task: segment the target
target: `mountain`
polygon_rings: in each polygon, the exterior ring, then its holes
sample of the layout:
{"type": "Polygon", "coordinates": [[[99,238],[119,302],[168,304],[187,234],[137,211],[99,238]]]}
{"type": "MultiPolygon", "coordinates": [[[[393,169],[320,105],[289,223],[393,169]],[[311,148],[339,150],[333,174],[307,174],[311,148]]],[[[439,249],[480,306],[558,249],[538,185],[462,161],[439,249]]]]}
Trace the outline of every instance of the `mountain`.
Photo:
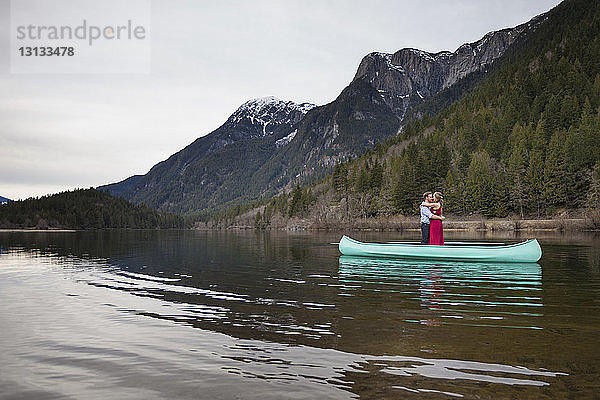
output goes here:
{"type": "Polygon", "coordinates": [[[363,79],[353,81],[332,103],[312,109],[300,123],[294,140],[283,148],[258,171],[258,181],[262,184],[267,184],[276,189],[280,189],[293,183],[302,183],[319,178],[329,171],[338,163],[361,154],[378,142],[394,135],[398,132],[400,122],[375,89],[363,79]]]}
{"type": "Polygon", "coordinates": [[[80,229],[123,228],[136,229],[179,228],[186,227],[183,217],[177,215],[161,213],[143,206],[133,204],[121,198],[114,197],[104,192],[93,189],[80,189],[41,197],[17,201],[12,201],[0,207],[0,228],[36,228],[40,229],[57,228],[80,229]]]}
{"type": "Polygon", "coordinates": [[[5,204],[11,201],[13,201],[9,199],[1,196],[0,197],[0,205],[5,204]]]}
{"type": "Polygon", "coordinates": [[[213,210],[272,196],[295,185],[311,182],[330,172],[336,164],[360,155],[383,140],[397,135],[402,129],[402,121],[406,114],[441,91],[446,92],[444,104],[458,99],[473,88],[494,62],[510,47],[534,31],[546,18],[542,15],[514,28],[489,33],[477,42],[463,45],[454,52],[429,53],[413,49],[403,49],[393,54],[372,53],[363,58],[352,81],[333,102],[322,106],[286,102],[272,97],[248,101],[236,110],[222,126],[155,166],[145,175],[131,177],[121,182],[103,186],[99,188],[137,203],[142,203],[159,210],[187,213],[202,210],[213,210]]]}
{"type": "Polygon", "coordinates": [[[223,125],[208,135],[199,138],[187,147],[155,166],[145,175],[131,177],[118,183],[97,188],[123,197],[136,203],[144,203],[151,207],[164,211],[189,212],[219,206],[230,202],[247,200],[261,195],[264,188],[249,185],[255,172],[267,162],[277,150],[291,141],[295,136],[299,122],[315,105],[308,103],[297,104],[291,101],[285,101],[272,97],[249,100],[241,105],[227,120],[223,125]]]}
{"type": "Polygon", "coordinates": [[[399,118],[403,118],[407,110],[419,104],[424,100],[453,85],[461,79],[474,72],[485,70],[494,61],[503,55],[507,48],[520,39],[534,31],[546,19],[546,15],[542,14],[525,23],[513,28],[509,28],[489,33],[476,42],[464,44],[454,52],[445,51],[437,53],[431,53],[416,49],[408,48],[402,49],[393,54],[376,52],[369,54],[362,59],[353,81],[363,79],[370,83],[381,95],[384,100],[399,118]]]}
{"type": "MultiPolygon", "coordinates": [[[[297,226],[299,218],[319,228],[348,226],[361,227],[369,217],[373,217],[371,226],[382,228],[402,228],[401,218],[396,225],[388,222],[393,215],[401,214],[416,218],[421,192],[439,189],[444,195],[444,214],[469,216],[480,219],[510,216],[518,230],[522,219],[558,216],[556,227],[561,230],[569,227],[561,221],[570,216],[586,219],[578,227],[597,230],[600,226],[600,91],[600,3],[583,0],[566,0],[545,15],[537,29],[507,48],[503,56],[493,63],[485,76],[477,73],[476,84],[470,92],[437,114],[407,124],[401,135],[378,146],[377,150],[336,166],[333,173],[315,185],[296,188],[269,201],[243,216],[230,212],[213,221],[241,225],[248,221],[258,227],[297,226]]],[[[422,106],[429,109],[451,86],[424,102],[422,106]]]]}
{"type": "Polygon", "coordinates": [[[454,101],[475,86],[469,80],[477,83],[495,60],[501,57],[510,46],[536,30],[547,17],[543,14],[519,26],[488,33],[479,41],[462,45],[454,52],[430,53],[414,49],[403,49],[393,54],[371,53],[363,58],[352,81],[332,103],[313,109],[301,124],[295,141],[276,155],[263,169],[279,173],[271,177],[271,185],[280,188],[290,182],[302,183],[319,178],[330,172],[335,165],[350,158],[358,156],[378,143],[397,134],[406,112],[422,104],[440,92],[460,83],[460,89],[450,93],[454,101]]]}

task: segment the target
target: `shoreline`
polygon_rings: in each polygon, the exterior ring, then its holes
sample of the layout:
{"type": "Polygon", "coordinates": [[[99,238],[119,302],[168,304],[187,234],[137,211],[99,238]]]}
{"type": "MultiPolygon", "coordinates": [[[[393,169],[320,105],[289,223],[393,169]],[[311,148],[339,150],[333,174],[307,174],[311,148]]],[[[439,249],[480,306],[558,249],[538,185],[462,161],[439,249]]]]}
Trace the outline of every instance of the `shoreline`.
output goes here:
{"type": "Polygon", "coordinates": [[[53,232],[64,233],[68,233],[77,232],[81,230],[73,229],[48,229],[26,228],[0,228],[0,233],[8,233],[21,232],[44,233],[53,232]]]}
{"type": "MultiPolygon", "coordinates": [[[[370,218],[353,221],[323,221],[317,222],[306,219],[274,219],[269,226],[262,228],[256,228],[251,220],[241,221],[234,225],[225,225],[198,223],[192,228],[184,228],[184,230],[256,230],[279,231],[367,231],[416,232],[420,231],[420,223],[414,218],[392,217],[390,218],[370,218]]],[[[453,232],[600,232],[600,223],[593,219],[571,218],[547,218],[545,219],[489,219],[467,219],[461,220],[445,219],[444,224],[444,231],[453,232]]],[[[33,227],[31,228],[0,228],[0,233],[15,233],[19,232],[40,233],[72,233],[82,231],[121,230],[118,228],[96,229],[71,229],[67,228],[59,229],[41,229],[33,227]]],[[[123,230],[147,230],[145,229],[127,229],[123,230]]],[[[174,230],[172,228],[157,230],[174,230]]]]}
{"type": "MultiPolygon", "coordinates": [[[[450,217],[444,221],[444,231],[499,232],[595,232],[600,231],[600,223],[597,219],[567,218],[562,217],[539,219],[465,219],[455,220],[450,217]]],[[[271,220],[269,225],[259,230],[306,231],[390,231],[403,232],[420,231],[420,224],[417,218],[408,218],[399,216],[387,218],[370,218],[353,221],[315,221],[299,218],[291,219],[275,218],[271,220]]],[[[228,229],[241,230],[256,229],[253,223],[253,219],[238,221],[235,225],[203,224],[197,224],[194,229],[206,230],[217,229],[228,229]]]]}

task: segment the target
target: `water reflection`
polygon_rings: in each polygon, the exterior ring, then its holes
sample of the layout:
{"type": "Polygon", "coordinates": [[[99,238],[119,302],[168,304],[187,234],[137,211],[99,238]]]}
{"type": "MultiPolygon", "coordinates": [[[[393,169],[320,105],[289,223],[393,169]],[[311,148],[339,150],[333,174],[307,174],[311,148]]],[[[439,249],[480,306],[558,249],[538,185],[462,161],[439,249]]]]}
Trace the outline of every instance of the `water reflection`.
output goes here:
{"type": "MultiPolygon", "coordinates": [[[[415,397],[516,398],[565,397],[565,373],[577,383],[596,375],[592,367],[584,378],[574,376],[571,361],[588,367],[596,356],[597,303],[598,282],[588,278],[587,291],[565,291],[575,269],[586,275],[588,266],[556,264],[570,249],[548,250],[544,268],[537,264],[430,263],[398,260],[339,257],[332,235],[295,237],[247,233],[147,232],[101,232],[52,237],[23,236],[2,240],[0,259],[0,321],[1,325],[0,388],[17,397],[25,397],[13,383],[27,380],[42,389],[37,397],[86,397],[91,386],[98,397],[136,398],[141,393],[148,398],[197,398],[199,392],[210,398],[396,398],[415,397]],[[573,317],[565,329],[565,312],[564,303],[573,317]],[[565,355],[547,349],[559,345],[565,355]]],[[[588,255],[580,250],[568,252],[581,264],[588,255]]]]}
{"type": "Polygon", "coordinates": [[[339,260],[340,281],[350,285],[357,285],[363,290],[379,290],[383,287],[390,291],[399,291],[420,302],[421,307],[431,311],[428,318],[420,319],[405,319],[405,322],[433,325],[450,324],[458,325],[463,324],[512,328],[543,329],[531,324],[532,317],[541,317],[543,304],[541,295],[542,273],[540,265],[536,263],[491,263],[431,262],[345,256],[341,256],[339,260]]]}
{"type": "MultiPolygon", "coordinates": [[[[180,392],[180,398],[194,397],[198,388],[221,394],[221,398],[234,398],[242,387],[249,391],[243,398],[286,398],[293,391],[295,398],[348,398],[353,392],[372,399],[371,391],[379,392],[378,398],[394,398],[401,392],[463,397],[475,392],[487,393],[478,385],[491,384],[534,388],[547,385],[561,373],[495,363],[487,363],[444,358],[370,354],[344,351],[319,341],[321,347],[262,340],[239,339],[233,326],[247,330],[260,329],[256,324],[261,320],[268,330],[284,335],[294,334],[307,337],[343,336],[347,339],[367,341],[369,336],[349,338],[344,327],[337,325],[334,311],[344,303],[331,304],[321,303],[317,297],[311,302],[289,300],[283,306],[311,310],[312,318],[289,314],[287,325],[276,319],[276,299],[269,303],[272,323],[257,311],[264,303],[264,299],[241,293],[227,292],[184,285],[185,276],[134,273],[101,261],[72,258],[14,249],[0,256],[0,275],[2,282],[14,282],[0,296],[4,326],[10,327],[2,343],[4,374],[10,385],[3,387],[17,397],[25,398],[33,393],[15,384],[22,374],[42,388],[35,397],[85,397],[90,391],[104,397],[118,393],[120,398],[137,398],[133,388],[143,383],[143,397],[148,398],[168,397],[180,392]],[[195,329],[200,321],[211,322],[214,331],[195,329]],[[236,305],[255,305],[244,312],[236,305]],[[97,385],[99,381],[113,382],[111,387],[97,385]],[[48,385],[50,377],[63,385],[48,385]],[[35,370],[25,370],[31,362],[37,366],[35,370]],[[462,382],[458,388],[453,383],[455,379],[462,382]],[[334,322],[316,323],[325,319],[334,322]],[[16,326],[18,335],[11,332],[16,326]]],[[[311,275],[305,280],[275,279],[283,284],[305,284],[313,279],[321,283],[332,277],[326,275],[311,275]]],[[[333,290],[359,289],[359,285],[336,284],[333,290]]],[[[424,307],[429,307],[433,297],[425,293],[419,300],[424,307]]],[[[394,278],[387,274],[388,282],[394,278]]]]}

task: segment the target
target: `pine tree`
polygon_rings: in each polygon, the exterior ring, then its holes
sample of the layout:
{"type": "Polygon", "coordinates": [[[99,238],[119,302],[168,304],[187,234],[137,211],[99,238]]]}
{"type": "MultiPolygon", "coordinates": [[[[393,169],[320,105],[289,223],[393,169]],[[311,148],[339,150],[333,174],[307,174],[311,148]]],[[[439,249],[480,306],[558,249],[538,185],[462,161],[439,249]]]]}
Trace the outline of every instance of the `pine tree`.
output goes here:
{"type": "Polygon", "coordinates": [[[527,155],[526,154],[526,150],[523,142],[519,142],[515,147],[514,146],[508,161],[508,177],[510,180],[511,184],[509,188],[509,192],[511,200],[519,212],[522,219],[524,218],[524,206],[527,199],[527,189],[525,180],[527,167],[526,162],[527,155]]]}
{"type": "Polygon", "coordinates": [[[524,218],[524,210],[528,195],[527,178],[526,173],[528,166],[529,153],[528,144],[529,137],[533,135],[533,131],[530,126],[523,126],[516,124],[510,137],[509,142],[511,149],[507,163],[507,177],[511,183],[508,191],[511,202],[516,210],[519,212],[521,218],[524,218]]]}
{"type": "Polygon", "coordinates": [[[361,193],[365,193],[369,190],[370,186],[370,182],[369,171],[368,163],[365,163],[365,165],[361,166],[356,180],[355,187],[356,191],[361,193]]]}
{"type": "Polygon", "coordinates": [[[595,164],[591,172],[590,177],[590,184],[587,196],[587,203],[588,207],[597,209],[600,208],[600,160],[595,163],[595,164]]]}
{"type": "Polygon", "coordinates": [[[303,197],[302,189],[298,184],[293,191],[291,196],[291,200],[289,205],[289,209],[288,213],[289,217],[292,217],[301,212],[302,208],[302,195],[303,197]]]}
{"type": "Polygon", "coordinates": [[[469,211],[479,213],[489,217],[494,216],[494,208],[492,196],[494,192],[494,177],[491,170],[491,159],[487,152],[484,151],[474,154],[467,173],[465,185],[465,190],[469,211]]]}
{"type": "Polygon", "coordinates": [[[260,211],[259,210],[256,214],[254,222],[254,225],[255,229],[263,229],[264,227],[263,222],[262,215],[260,211]]]}
{"type": "Polygon", "coordinates": [[[419,189],[417,185],[417,174],[413,165],[408,161],[408,157],[402,157],[394,162],[392,175],[393,179],[393,199],[396,210],[403,214],[413,214],[415,211],[419,202],[420,196],[419,189]]]}
{"type": "Polygon", "coordinates": [[[528,203],[535,204],[535,208],[537,217],[540,218],[540,210],[544,203],[544,160],[545,146],[543,138],[543,120],[540,119],[536,128],[530,139],[530,145],[529,160],[526,175],[526,185],[528,189],[528,203]]]}
{"type": "Polygon", "coordinates": [[[564,155],[563,147],[566,137],[565,131],[558,131],[552,136],[546,156],[544,174],[545,178],[544,185],[544,196],[549,207],[561,207],[566,205],[567,199],[567,178],[566,161],[564,155]]]}
{"type": "Polygon", "coordinates": [[[345,195],[348,188],[348,169],[346,164],[337,164],[334,168],[332,175],[332,182],[334,190],[340,195],[345,195]]]}
{"type": "Polygon", "coordinates": [[[369,185],[371,189],[378,190],[382,188],[383,182],[383,166],[379,162],[377,158],[372,165],[370,172],[370,185],[369,185]]]}
{"type": "Polygon", "coordinates": [[[444,211],[465,214],[467,209],[464,189],[465,189],[464,179],[460,174],[457,168],[450,168],[446,176],[443,188],[444,188],[444,211]]]}

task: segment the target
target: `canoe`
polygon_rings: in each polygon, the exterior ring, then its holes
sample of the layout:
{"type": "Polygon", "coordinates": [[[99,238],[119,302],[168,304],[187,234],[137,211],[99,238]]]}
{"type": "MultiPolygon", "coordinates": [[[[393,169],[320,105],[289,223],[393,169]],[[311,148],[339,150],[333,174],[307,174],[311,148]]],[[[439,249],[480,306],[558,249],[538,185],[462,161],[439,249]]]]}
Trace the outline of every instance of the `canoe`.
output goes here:
{"type": "Polygon", "coordinates": [[[365,243],[354,240],[344,235],[339,242],[339,250],[343,255],[350,256],[385,257],[431,260],[446,260],[492,262],[536,262],[542,257],[542,251],[537,239],[532,239],[514,245],[489,246],[473,245],[447,246],[387,243],[365,243]]]}

